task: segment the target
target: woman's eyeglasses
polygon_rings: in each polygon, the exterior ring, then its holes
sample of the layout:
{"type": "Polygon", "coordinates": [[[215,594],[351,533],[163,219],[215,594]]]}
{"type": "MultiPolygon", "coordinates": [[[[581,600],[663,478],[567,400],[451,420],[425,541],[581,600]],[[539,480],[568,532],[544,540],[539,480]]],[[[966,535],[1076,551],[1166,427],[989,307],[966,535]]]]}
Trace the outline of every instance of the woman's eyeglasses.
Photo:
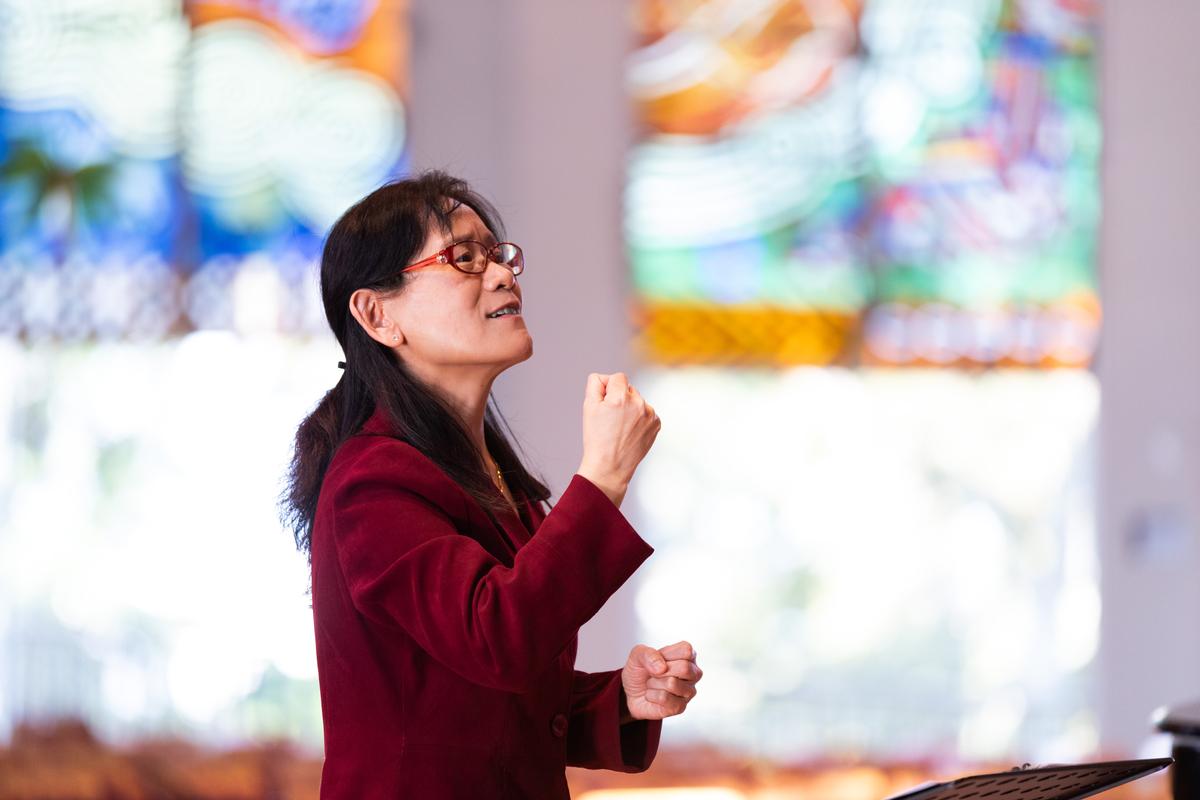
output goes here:
{"type": "Polygon", "coordinates": [[[515,276],[521,274],[524,266],[522,249],[512,242],[501,242],[489,247],[480,242],[469,240],[455,243],[428,258],[404,268],[401,273],[433,264],[449,264],[460,271],[469,274],[479,274],[485,272],[489,262],[494,262],[510,268],[515,276]]]}

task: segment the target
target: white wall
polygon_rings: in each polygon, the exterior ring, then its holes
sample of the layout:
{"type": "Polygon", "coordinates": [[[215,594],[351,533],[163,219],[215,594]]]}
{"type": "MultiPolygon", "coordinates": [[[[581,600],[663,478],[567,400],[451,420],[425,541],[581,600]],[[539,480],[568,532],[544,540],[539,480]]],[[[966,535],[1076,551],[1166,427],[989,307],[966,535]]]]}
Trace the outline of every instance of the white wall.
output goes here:
{"type": "Polygon", "coordinates": [[[1108,1],[1105,5],[1101,73],[1105,136],[1104,221],[1101,242],[1102,296],[1106,313],[1098,369],[1102,384],[1100,495],[1099,509],[1102,571],[1101,719],[1104,742],[1113,747],[1134,748],[1149,729],[1148,717],[1156,705],[1200,696],[1200,547],[1196,541],[1200,509],[1200,227],[1200,51],[1193,40],[1200,27],[1200,4],[1186,0],[1108,1]]]}

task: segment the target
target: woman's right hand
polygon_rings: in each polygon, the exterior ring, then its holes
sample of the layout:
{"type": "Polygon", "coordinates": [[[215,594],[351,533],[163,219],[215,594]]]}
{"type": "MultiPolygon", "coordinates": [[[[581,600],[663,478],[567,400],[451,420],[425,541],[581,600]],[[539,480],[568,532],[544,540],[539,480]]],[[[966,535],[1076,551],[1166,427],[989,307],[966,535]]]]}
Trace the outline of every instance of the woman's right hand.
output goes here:
{"type": "Polygon", "coordinates": [[[589,373],[583,406],[583,457],[577,473],[595,484],[619,507],[635,470],[651,447],[662,425],[653,407],[629,384],[625,373],[608,374],[589,373]]]}

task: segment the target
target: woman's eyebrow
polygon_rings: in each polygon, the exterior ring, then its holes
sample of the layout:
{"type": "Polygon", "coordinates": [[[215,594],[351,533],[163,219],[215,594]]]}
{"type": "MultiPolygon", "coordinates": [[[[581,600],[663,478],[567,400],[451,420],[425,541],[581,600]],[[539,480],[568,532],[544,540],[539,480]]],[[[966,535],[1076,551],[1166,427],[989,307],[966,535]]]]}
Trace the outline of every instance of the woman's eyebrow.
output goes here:
{"type": "Polygon", "coordinates": [[[474,231],[470,231],[453,237],[445,246],[450,246],[468,240],[474,240],[481,241],[486,244],[489,243],[496,243],[496,237],[488,230],[482,239],[476,239],[476,235],[474,231]]]}

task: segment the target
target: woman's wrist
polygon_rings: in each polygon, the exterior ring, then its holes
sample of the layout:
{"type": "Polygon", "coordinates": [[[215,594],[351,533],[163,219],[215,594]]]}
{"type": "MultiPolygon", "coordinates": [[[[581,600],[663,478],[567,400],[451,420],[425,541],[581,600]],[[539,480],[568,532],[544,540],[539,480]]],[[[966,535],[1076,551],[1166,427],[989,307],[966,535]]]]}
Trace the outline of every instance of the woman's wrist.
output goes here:
{"type": "Polygon", "coordinates": [[[627,484],[622,483],[601,475],[583,466],[574,473],[588,480],[605,494],[614,505],[619,508],[627,489],[627,484]]]}
{"type": "Polygon", "coordinates": [[[624,725],[635,721],[628,707],[626,696],[623,687],[619,693],[619,725],[624,725]]]}

